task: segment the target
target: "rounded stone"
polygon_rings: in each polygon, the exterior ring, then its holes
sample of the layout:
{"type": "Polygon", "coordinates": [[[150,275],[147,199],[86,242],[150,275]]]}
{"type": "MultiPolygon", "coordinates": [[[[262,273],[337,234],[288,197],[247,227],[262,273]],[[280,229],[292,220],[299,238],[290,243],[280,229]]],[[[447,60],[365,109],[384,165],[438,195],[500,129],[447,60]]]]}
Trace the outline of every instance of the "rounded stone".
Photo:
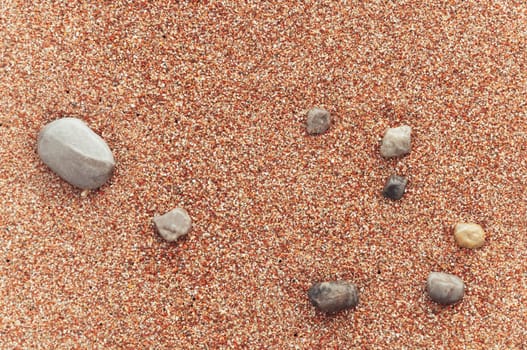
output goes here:
{"type": "Polygon", "coordinates": [[[473,223],[459,223],[455,225],[454,232],[454,236],[457,243],[460,247],[473,249],[481,247],[485,241],[485,233],[483,229],[480,225],[473,223]]]}
{"type": "Polygon", "coordinates": [[[84,189],[95,189],[103,185],[110,178],[115,166],[115,161],[110,149],[104,140],[87,126],[82,120],[74,118],[61,118],[50,123],[43,127],[39,133],[37,144],[37,151],[41,159],[49,168],[63,179],[72,185],[84,189]]]}
{"type": "Polygon", "coordinates": [[[313,285],[308,292],[308,296],[311,303],[319,310],[326,313],[333,313],[356,306],[358,303],[358,291],[355,285],[352,284],[345,281],[334,281],[332,282],[320,282],[313,285]]]}
{"type": "Polygon", "coordinates": [[[331,122],[331,117],[329,112],[323,109],[317,108],[313,108],[308,112],[307,117],[307,132],[310,134],[321,134],[325,132],[329,129],[331,122]]]}
{"type": "Polygon", "coordinates": [[[383,192],[383,196],[395,200],[401,199],[405,191],[405,188],[407,184],[408,180],[404,177],[396,175],[391,175],[387,180],[384,187],[383,192]]]}
{"type": "Polygon", "coordinates": [[[431,272],[428,277],[426,288],[429,295],[432,300],[440,304],[447,305],[453,304],[459,301],[463,298],[465,289],[463,281],[458,277],[451,274],[440,272],[431,272]]]}
{"type": "Polygon", "coordinates": [[[157,230],[162,237],[167,241],[171,242],[175,241],[180,237],[187,234],[190,230],[192,226],[192,222],[190,217],[185,209],[180,208],[176,208],[163,215],[159,216],[155,216],[153,220],[157,230]]]}
{"type": "Polygon", "coordinates": [[[404,125],[399,127],[387,129],[383,138],[380,150],[382,156],[387,158],[392,157],[398,157],[406,154],[410,152],[411,146],[411,126],[404,125]]]}

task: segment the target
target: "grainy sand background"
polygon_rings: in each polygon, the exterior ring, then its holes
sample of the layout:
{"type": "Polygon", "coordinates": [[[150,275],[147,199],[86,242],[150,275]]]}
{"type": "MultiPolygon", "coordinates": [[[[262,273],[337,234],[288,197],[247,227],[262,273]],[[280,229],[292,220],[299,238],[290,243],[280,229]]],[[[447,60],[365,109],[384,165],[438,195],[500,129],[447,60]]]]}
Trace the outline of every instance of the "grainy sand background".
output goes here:
{"type": "Polygon", "coordinates": [[[1,1],[0,6],[0,343],[2,349],[141,348],[159,349],[218,348],[460,349],[523,349],[527,343],[527,194],[527,50],[527,4],[522,1],[295,1],[257,2],[95,1],[88,5],[75,1],[1,1]],[[36,137],[42,125],[62,116],[78,116],[109,143],[118,164],[110,183],[86,197],[52,173],[36,155],[36,137]],[[310,306],[306,292],[314,281],[345,279],[359,285],[360,303],[356,309],[327,317],[310,306]],[[423,288],[429,271],[451,272],[461,277],[467,285],[465,299],[455,306],[441,307],[429,301],[423,288]],[[174,244],[165,243],[153,230],[152,218],[179,205],[187,209],[194,221],[193,232],[174,244]],[[378,152],[384,129],[405,123],[413,127],[413,151],[402,159],[384,160],[378,152]],[[485,247],[472,251],[456,247],[451,226],[460,220],[480,223],[489,235],[485,247]],[[335,120],[329,132],[315,138],[305,132],[305,112],[314,105],[329,109],[335,120]],[[394,172],[410,179],[404,199],[395,203],[380,195],[385,179],[394,172]]]}

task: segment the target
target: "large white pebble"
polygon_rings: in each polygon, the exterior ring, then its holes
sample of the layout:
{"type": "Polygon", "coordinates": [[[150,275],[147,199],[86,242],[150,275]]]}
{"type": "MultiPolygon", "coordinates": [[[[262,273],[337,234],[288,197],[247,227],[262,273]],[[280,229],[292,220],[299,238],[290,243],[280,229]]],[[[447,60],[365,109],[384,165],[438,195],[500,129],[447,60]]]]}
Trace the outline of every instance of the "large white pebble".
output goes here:
{"type": "Polygon", "coordinates": [[[406,154],[410,152],[411,146],[411,126],[404,125],[399,127],[393,128],[389,128],[386,132],[383,138],[380,150],[382,156],[387,158],[390,157],[398,157],[406,154]]]}
{"type": "Polygon", "coordinates": [[[155,216],[153,220],[157,230],[159,233],[165,240],[170,242],[175,241],[181,236],[186,235],[190,231],[192,224],[191,219],[186,210],[180,208],[176,208],[165,214],[160,216],[155,216]]]}
{"type": "Polygon", "coordinates": [[[61,118],[50,123],[43,127],[38,136],[37,150],[41,159],[49,168],[63,179],[72,185],[84,189],[95,189],[103,185],[110,178],[115,166],[115,161],[110,149],[104,140],[87,126],[82,120],[74,118],[61,118]]]}

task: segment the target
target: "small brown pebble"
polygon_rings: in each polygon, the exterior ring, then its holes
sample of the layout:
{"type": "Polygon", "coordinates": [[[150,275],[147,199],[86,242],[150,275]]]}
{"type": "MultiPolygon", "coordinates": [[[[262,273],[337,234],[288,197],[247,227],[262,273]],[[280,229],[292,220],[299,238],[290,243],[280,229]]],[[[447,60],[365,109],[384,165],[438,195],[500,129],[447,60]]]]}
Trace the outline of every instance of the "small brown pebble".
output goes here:
{"type": "Polygon", "coordinates": [[[355,307],[358,303],[358,291],[356,286],[345,281],[335,281],[333,282],[322,282],[314,284],[308,291],[308,296],[311,303],[319,310],[326,313],[334,313],[348,308],[355,307]]]}
{"type": "Polygon", "coordinates": [[[459,223],[455,225],[454,232],[455,239],[457,243],[460,247],[473,249],[481,247],[485,241],[485,233],[483,229],[480,225],[473,223],[459,223]]]}
{"type": "Polygon", "coordinates": [[[404,177],[396,175],[391,175],[387,180],[384,187],[383,192],[383,196],[395,200],[401,199],[404,193],[408,180],[404,177]]]}
{"type": "Polygon", "coordinates": [[[307,132],[310,134],[321,134],[325,132],[329,129],[331,121],[331,117],[329,112],[323,109],[317,108],[313,108],[308,112],[307,119],[307,132]]]}

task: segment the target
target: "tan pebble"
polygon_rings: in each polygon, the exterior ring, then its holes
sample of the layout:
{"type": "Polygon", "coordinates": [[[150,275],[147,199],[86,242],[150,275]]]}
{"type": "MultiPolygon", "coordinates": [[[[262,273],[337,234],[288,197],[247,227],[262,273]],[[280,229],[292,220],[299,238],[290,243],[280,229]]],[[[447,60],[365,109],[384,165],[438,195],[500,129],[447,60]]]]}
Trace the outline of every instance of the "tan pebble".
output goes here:
{"type": "Polygon", "coordinates": [[[485,241],[485,233],[483,229],[480,225],[473,223],[459,223],[455,225],[454,234],[456,241],[458,245],[464,248],[468,248],[472,249],[481,247],[485,241]]]}

